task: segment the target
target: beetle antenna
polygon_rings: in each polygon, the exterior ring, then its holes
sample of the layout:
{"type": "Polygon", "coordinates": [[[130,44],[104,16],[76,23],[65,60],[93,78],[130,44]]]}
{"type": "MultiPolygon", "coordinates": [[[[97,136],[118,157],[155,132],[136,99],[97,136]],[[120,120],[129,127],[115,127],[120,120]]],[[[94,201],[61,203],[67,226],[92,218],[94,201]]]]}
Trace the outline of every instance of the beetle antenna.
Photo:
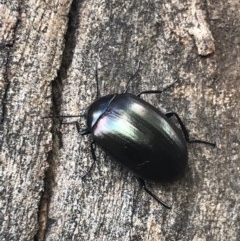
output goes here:
{"type": "Polygon", "coordinates": [[[159,198],[147,188],[144,180],[140,178],[137,178],[137,179],[139,182],[142,188],[152,197],[159,203],[167,209],[171,209],[172,208],[159,198]]]}
{"type": "Polygon", "coordinates": [[[97,92],[96,99],[99,99],[101,95],[99,87],[98,71],[98,62],[96,62],[95,77],[97,89],[97,92]]]}
{"type": "Polygon", "coordinates": [[[81,117],[85,115],[48,115],[50,116],[46,116],[42,117],[42,119],[51,118],[69,118],[67,117],[71,118],[76,117],[81,117]]]}
{"type": "Polygon", "coordinates": [[[127,93],[127,92],[129,88],[130,84],[135,77],[136,79],[136,77],[140,70],[141,65],[141,61],[139,61],[138,64],[137,70],[135,72],[129,79],[127,83],[126,88],[123,93],[127,93]]]}
{"type": "Polygon", "coordinates": [[[81,113],[78,115],[55,115],[43,116],[42,119],[51,118],[69,118],[80,117],[84,117],[86,114],[86,110],[81,110],[81,113]]]}

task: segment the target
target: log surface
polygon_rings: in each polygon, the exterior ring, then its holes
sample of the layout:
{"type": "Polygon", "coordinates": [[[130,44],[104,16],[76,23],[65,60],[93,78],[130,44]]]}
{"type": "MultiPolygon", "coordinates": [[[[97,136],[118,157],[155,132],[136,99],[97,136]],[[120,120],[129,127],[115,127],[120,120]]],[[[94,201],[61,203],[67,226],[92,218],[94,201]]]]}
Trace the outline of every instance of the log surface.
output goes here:
{"type": "MultiPolygon", "coordinates": [[[[129,240],[133,241],[160,240],[238,240],[240,235],[239,205],[240,201],[240,158],[239,154],[240,134],[239,128],[240,112],[239,84],[240,70],[240,29],[239,14],[240,4],[238,0],[230,0],[225,2],[193,1],[140,0],[136,1],[90,1],[66,0],[50,1],[16,0],[4,1],[0,1],[0,119],[0,241],[85,240],[129,240]],[[93,161],[90,150],[91,136],[79,136],[74,125],[61,125],[58,118],[41,118],[48,115],[78,114],[96,99],[95,71],[97,62],[100,89],[102,95],[124,91],[128,80],[136,70],[138,61],[142,62],[141,70],[130,85],[129,92],[134,93],[150,89],[160,89],[177,80],[176,84],[161,95],[144,95],[143,98],[164,112],[171,110],[178,113],[187,127],[192,138],[216,142],[216,148],[207,145],[189,144],[189,165],[184,178],[173,183],[147,183],[149,188],[172,207],[170,211],[165,209],[142,190],[132,173],[105,155],[103,151],[96,149],[97,163],[84,179],[80,177],[85,174],[93,161]]],[[[72,121],[79,120],[81,127],[86,127],[84,118],[70,118],[63,121],[72,121]]]]}

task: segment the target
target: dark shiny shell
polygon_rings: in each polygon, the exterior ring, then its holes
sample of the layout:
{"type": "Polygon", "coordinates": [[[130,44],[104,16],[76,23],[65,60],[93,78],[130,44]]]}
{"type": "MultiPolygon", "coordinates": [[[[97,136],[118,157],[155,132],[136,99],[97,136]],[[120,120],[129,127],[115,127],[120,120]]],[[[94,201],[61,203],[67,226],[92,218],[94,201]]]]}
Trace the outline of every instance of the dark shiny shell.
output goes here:
{"type": "Polygon", "coordinates": [[[106,96],[99,99],[89,108],[88,123],[95,143],[99,146],[110,156],[127,167],[139,177],[144,179],[158,181],[172,181],[182,176],[186,167],[188,158],[187,151],[186,142],[181,132],[166,116],[157,109],[142,99],[132,94],[126,93],[106,96]],[[103,110],[103,114],[95,114],[99,117],[90,123],[95,111],[99,112],[98,105],[99,103],[103,110]]]}

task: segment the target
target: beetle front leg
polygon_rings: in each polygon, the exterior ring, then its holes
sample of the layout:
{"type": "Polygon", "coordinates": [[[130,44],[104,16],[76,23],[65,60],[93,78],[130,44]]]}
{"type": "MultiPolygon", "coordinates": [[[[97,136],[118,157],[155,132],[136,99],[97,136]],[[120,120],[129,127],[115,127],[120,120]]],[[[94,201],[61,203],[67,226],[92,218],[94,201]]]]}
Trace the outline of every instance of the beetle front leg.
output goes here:
{"type": "Polygon", "coordinates": [[[94,142],[95,141],[92,141],[90,146],[91,150],[91,154],[92,154],[93,161],[91,165],[84,175],[83,175],[79,178],[85,178],[92,169],[93,167],[96,162],[96,156],[95,152],[96,146],[94,142]]]}
{"type": "Polygon", "coordinates": [[[162,205],[167,209],[171,209],[171,207],[169,206],[159,198],[146,187],[146,184],[144,180],[138,177],[137,178],[137,179],[141,187],[152,197],[158,202],[162,205]]]}
{"type": "Polygon", "coordinates": [[[70,124],[68,125],[73,124],[76,126],[77,130],[78,133],[82,136],[87,135],[91,133],[88,129],[89,128],[81,129],[80,125],[78,121],[73,121],[71,122],[61,122],[61,124],[70,124]]]}
{"type": "MultiPolygon", "coordinates": [[[[93,161],[91,165],[87,171],[86,172],[86,173],[79,177],[81,178],[85,178],[85,177],[92,169],[96,161],[95,146],[95,145],[94,141],[92,141],[90,146],[91,150],[91,154],[92,154],[93,161]]],[[[81,131],[80,125],[78,121],[74,121],[72,122],[63,122],[60,124],[75,124],[77,129],[77,132],[82,136],[87,135],[91,133],[88,129],[89,128],[83,129],[81,131]]]]}
{"type": "Polygon", "coordinates": [[[207,141],[201,140],[190,139],[188,130],[187,129],[183,123],[181,119],[177,113],[170,111],[166,113],[165,114],[167,118],[169,118],[173,116],[175,116],[183,132],[185,138],[188,143],[198,143],[207,144],[215,147],[216,145],[216,143],[212,143],[207,141]]]}

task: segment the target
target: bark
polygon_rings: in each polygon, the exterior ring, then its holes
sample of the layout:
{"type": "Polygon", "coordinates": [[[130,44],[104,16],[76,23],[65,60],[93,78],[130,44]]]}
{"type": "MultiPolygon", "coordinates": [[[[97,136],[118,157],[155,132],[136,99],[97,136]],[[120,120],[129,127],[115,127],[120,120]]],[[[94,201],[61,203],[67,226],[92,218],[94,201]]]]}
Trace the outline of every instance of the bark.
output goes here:
{"type": "MultiPolygon", "coordinates": [[[[0,96],[1,100],[0,151],[0,240],[19,240],[119,240],[238,240],[240,235],[239,202],[239,144],[240,134],[239,130],[240,108],[239,94],[240,44],[239,1],[168,1],[93,1],[67,0],[51,1],[13,0],[0,2],[0,96]],[[148,187],[172,207],[170,211],[163,208],[140,188],[133,174],[97,149],[97,162],[91,171],[85,178],[81,178],[87,171],[93,161],[90,150],[91,136],[79,137],[75,125],[61,125],[58,118],[41,118],[48,115],[78,114],[96,99],[95,69],[97,64],[101,95],[123,91],[128,80],[135,71],[140,60],[142,63],[141,70],[130,86],[129,92],[135,93],[149,89],[160,89],[176,80],[176,84],[162,95],[144,95],[144,99],[163,111],[172,110],[179,114],[189,130],[191,137],[216,142],[216,148],[207,145],[189,144],[189,166],[183,179],[170,183],[147,183],[148,187]]],[[[70,118],[64,121],[79,120],[82,128],[86,127],[84,118],[70,118]]]]}

